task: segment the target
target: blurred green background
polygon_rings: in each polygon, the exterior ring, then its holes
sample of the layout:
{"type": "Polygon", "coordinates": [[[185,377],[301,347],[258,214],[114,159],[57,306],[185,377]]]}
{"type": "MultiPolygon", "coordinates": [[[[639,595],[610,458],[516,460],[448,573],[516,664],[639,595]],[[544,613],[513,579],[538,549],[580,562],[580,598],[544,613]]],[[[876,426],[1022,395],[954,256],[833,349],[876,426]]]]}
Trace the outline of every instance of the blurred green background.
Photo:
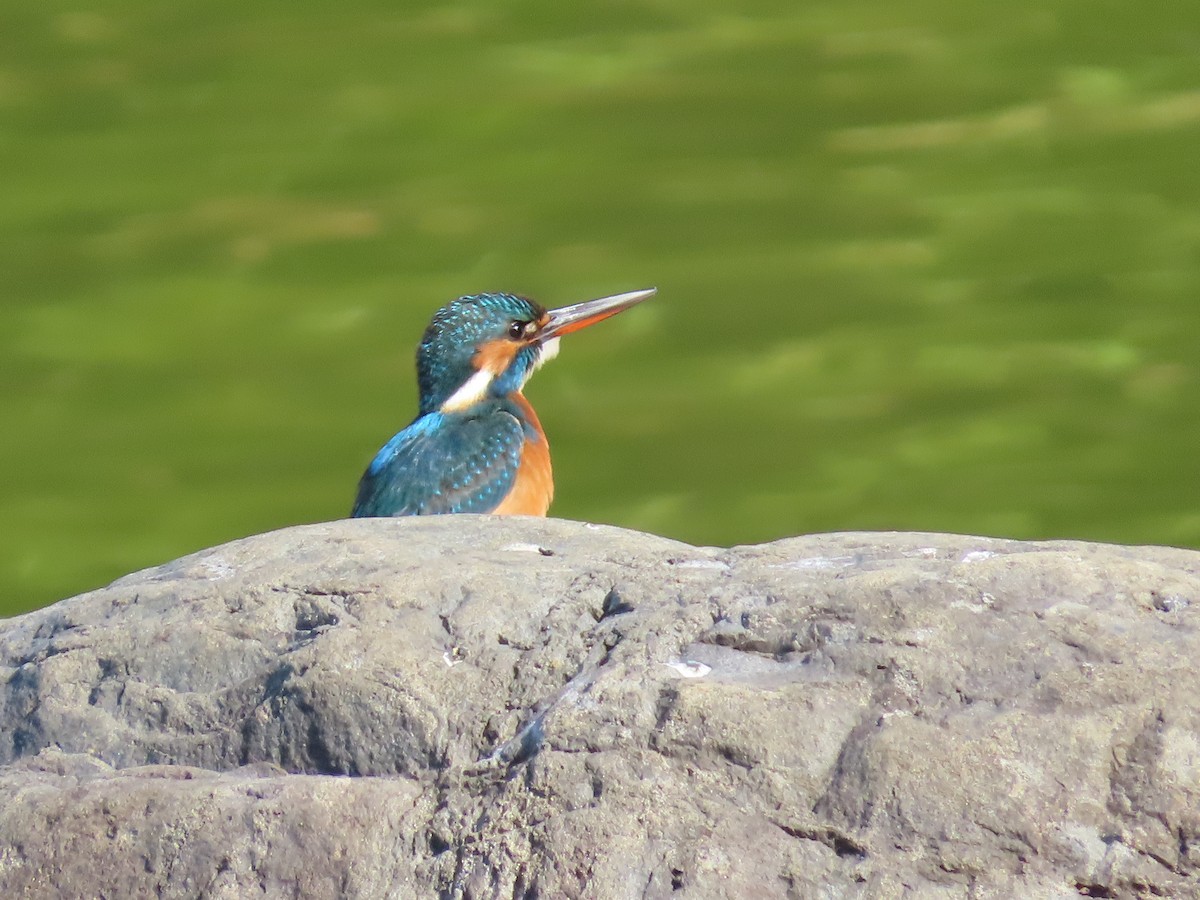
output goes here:
{"type": "Polygon", "coordinates": [[[433,310],[454,295],[495,288],[531,294],[550,306],[656,284],[658,299],[580,336],[529,387],[556,452],[557,513],[723,546],[823,530],[906,529],[1200,546],[1200,5],[1037,0],[990,4],[825,0],[811,3],[623,2],[446,3],[108,0],[99,4],[0,2],[0,454],[0,613],[28,609],[207,545],[281,526],[345,516],[363,466],[416,409],[411,352],[433,310]]]}

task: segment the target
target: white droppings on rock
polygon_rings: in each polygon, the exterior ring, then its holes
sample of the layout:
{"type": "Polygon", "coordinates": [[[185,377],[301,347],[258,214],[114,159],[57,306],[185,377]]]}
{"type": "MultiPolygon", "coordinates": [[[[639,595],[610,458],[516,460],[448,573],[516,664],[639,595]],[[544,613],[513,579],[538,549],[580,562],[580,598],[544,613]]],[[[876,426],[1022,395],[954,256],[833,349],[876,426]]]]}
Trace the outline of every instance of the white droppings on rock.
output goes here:
{"type": "Polygon", "coordinates": [[[922,547],[907,551],[905,551],[902,555],[909,558],[920,558],[929,559],[936,558],[938,554],[937,548],[931,547],[922,547]]]}
{"type": "Polygon", "coordinates": [[[692,559],[680,561],[675,564],[679,568],[725,571],[731,567],[728,564],[719,560],[692,559]]]}
{"type": "Polygon", "coordinates": [[[964,599],[956,600],[950,604],[950,608],[961,609],[965,609],[970,612],[978,614],[991,609],[995,606],[996,600],[992,594],[987,592],[981,592],[978,597],[972,600],[964,599]]]}
{"type": "Polygon", "coordinates": [[[712,667],[704,663],[693,660],[673,660],[662,664],[675,671],[681,678],[699,678],[703,677],[712,671],[712,667]]]}
{"type": "Polygon", "coordinates": [[[922,647],[928,644],[930,640],[937,633],[935,628],[917,628],[901,634],[906,645],[914,647],[922,647]]]}
{"type": "Polygon", "coordinates": [[[854,557],[848,556],[841,556],[837,557],[810,557],[771,565],[770,568],[785,569],[816,570],[821,570],[837,568],[844,568],[854,563],[854,557]]]}
{"type": "Polygon", "coordinates": [[[222,580],[234,575],[236,571],[235,567],[220,557],[213,556],[199,560],[198,567],[203,576],[211,580],[222,580]]]}
{"type": "Polygon", "coordinates": [[[1153,605],[1158,611],[1172,613],[1181,611],[1190,607],[1190,601],[1183,597],[1175,595],[1166,595],[1168,596],[1155,595],[1153,605]]]}
{"type": "Polygon", "coordinates": [[[981,561],[992,558],[998,555],[996,552],[987,550],[975,550],[965,553],[960,559],[960,563],[972,563],[981,561]]]}

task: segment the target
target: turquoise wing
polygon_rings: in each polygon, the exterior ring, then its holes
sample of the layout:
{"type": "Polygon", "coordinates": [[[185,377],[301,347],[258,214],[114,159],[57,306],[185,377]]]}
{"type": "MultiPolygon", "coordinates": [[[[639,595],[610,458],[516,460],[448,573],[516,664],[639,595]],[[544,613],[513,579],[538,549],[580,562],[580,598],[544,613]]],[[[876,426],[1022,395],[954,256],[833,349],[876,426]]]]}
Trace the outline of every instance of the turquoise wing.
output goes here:
{"type": "Polygon", "coordinates": [[[432,413],[421,417],[390,440],[375,457],[361,479],[352,517],[382,517],[458,513],[488,513],[508,495],[515,481],[526,436],[523,422],[502,407],[494,407],[471,415],[432,413]]]}

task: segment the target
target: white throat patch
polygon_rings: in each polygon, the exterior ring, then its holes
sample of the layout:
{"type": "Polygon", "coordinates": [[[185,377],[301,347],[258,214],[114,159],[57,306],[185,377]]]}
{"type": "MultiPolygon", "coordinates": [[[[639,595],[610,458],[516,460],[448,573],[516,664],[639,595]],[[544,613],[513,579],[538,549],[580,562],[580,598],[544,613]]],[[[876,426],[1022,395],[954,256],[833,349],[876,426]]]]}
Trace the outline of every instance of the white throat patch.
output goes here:
{"type": "Polygon", "coordinates": [[[538,354],[533,365],[530,369],[522,383],[522,389],[524,388],[524,384],[528,382],[529,377],[546,363],[555,358],[559,352],[559,338],[555,337],[545,342],[540,345],[538,354]]]}
{"type": "Polygon", "coordinates": [[[478,370],[440,406],[440,411],[444,413],[451,413],[467,409],[485,398],[494,376],[491,372],[484,370],[478,370]]]}
{"type": "Polygon", "coordinates": [[[534,367],[535,370],[553,359],[558,355],[560,348],[560,338],[556,337],[544,342],[541,346],[541,351],[534,367]]]}

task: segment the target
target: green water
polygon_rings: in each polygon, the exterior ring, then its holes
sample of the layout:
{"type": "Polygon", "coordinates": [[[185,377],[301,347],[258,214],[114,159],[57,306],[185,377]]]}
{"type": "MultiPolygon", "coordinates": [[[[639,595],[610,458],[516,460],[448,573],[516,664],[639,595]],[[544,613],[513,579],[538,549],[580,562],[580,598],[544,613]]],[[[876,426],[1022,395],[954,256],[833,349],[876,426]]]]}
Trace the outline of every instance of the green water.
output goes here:
{"type": "Polygon", "coordinates": [[[564,342],[564,354],[529,386],[555,450],[559,515],[620,524],[697,542],[729,544],[830,529],[909,529],[1200,545],[1200,5],[1049,1],[1015,2],[589,3],[104,2],[91,5],[1,0],[0,18],[0,613],[31,608],[201,547],[254,532],[345,515],[365,462],[414,412],[412,348],[433,309],[456,294],[505,288],[554,305],[655,284],[653,302],[564,342]]]}

